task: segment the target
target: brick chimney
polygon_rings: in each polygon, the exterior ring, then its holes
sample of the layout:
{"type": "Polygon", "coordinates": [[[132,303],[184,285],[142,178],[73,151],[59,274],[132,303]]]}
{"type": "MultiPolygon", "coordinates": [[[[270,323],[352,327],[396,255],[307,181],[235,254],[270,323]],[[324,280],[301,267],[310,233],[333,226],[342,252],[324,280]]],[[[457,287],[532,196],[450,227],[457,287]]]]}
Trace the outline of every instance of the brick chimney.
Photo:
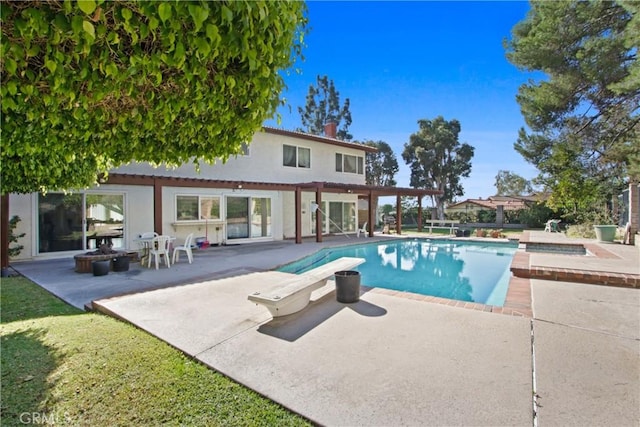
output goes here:
{"type": "Polygon", "coordinates": [[[324,132],[326,137],[336,139],[337,131],[337,123],[332,121],[328,122],[324,125],[324,132]]]}

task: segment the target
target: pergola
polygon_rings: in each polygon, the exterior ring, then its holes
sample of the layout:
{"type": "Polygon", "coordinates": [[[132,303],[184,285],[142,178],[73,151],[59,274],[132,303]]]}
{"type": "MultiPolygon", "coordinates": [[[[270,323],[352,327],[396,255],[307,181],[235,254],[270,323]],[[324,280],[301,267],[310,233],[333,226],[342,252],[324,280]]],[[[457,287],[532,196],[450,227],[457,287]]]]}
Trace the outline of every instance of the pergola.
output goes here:
{"type": "MultiPolygon", "coordinates": [[[[315,202],[321,206],[323,193],[344,193],[357,194],[360,199],[368,200],[368,224],[375,224],[374,212],[371,208],[374,204],[374,199],[381,196],[396,196],[396,231],[399,235],[402,229],[401,212],[401,196],[412,196],[418,198],[418,230],[421,231],[422,215],[422,197],[430,195],[438,195],[443,193],[437,190],[376,186],[327,182],[289,183],[276,183],[205,179],[111,173],[105,180],[100,180],[105,184],[152,186],[154,190],[154,228],[159,231],[162,226],[162,187],[167,186],[181,187],[220,188],[291,191],[295,193],[295,243],[302,243],[302,192],[315,192],[315,202]]],[[[3,269],[9,266],[8,252],[9,240],[8,242],[9,202],[8,195],[2,195],[0,223],[1,227],[0,250],[0,264],[3,269]]],[[[323,234],[323,221],[321,215],[316,222],[316,241],[322,242],[323,234]]],[[[370,226],[368,231],[369,236],[373,236],[374,227],[370,226]]]]}
{"type": "MultiPolygon", "coordinates": [[[[164,177],[159,176],[119,174],[109,174],[107,184],[145,185],[154,187],[154,222],[156,231],[160,228],[162,223],[162,187],[166,186],[183,187],[220,188],[286,191],[291,191],[295,193],[295,243],[302,243],[302,191],[315,192],[315,202],[321,206],[323,193],[342,193],[357,194],[360,198],[368,201],[368,224],[375,224],[374,212],[371,208],[375,199],[382,196],[396,196],[396,208],[397,214],[396,231],[399,235],[402,229],[401,212],[401,196],[410,196],[418,198],[418,231],[421,231],[422,223],[422,197],[432,195],[439,195],[443,193],[437,190],[408,188],[327,182],[289,183],[276,183],[230,180],[217,180],[194,178],[164,177]]],[[[323,221],[319,215],[320,220],[316,222],[316,240],[321,243],[323,235],[323,221]]],[[[369,236],[373,236],[374,227],[369,227],[369,236]]]]}
{"type": "MultiPolygon", "coordinates": [[[[443,194],[438,190],[378,186],[325,182],[310,182],[310,183],[295,184],[295,203],[296,243],[302,243],[302,232],[301,195],[302,191],[311,191],[315,192],[315,201],[318,205],[322,205],[322,196],[324,192],[331,193],[348,193],[357,194],[359,197],[368,201],[368,224],[375,224],[374,212],[372,208],[374,199],[381,196],[396,196],[396,232],[400,235],[402,230],[401,209],[401,196],[410,196],[417,197],[418,201],[418,231],[422,230],[422,198],[425,196],[443,194]]],[[[323,226],[322,219],[316,222],[316,241],[321,243],[323,226]]],[[[374,227],[370,226],[368,232],[371,237],[373,236],[374,227]]]]}

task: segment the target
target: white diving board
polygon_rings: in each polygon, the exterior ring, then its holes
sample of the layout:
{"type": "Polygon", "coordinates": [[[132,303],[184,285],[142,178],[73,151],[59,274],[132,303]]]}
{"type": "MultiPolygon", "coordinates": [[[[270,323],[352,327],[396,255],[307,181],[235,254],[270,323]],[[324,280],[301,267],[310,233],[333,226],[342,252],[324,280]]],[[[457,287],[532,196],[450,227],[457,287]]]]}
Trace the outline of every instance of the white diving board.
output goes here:
{"type": "Polygon", "coordinates": [[[283,281],[278,289],[272,290],[265,293],[260,292],[256,292],[248,296],[248,300],[263,305],[267,308],[274,318],[294,313],[304,309],[310,302],[311,293],[315,290],[325,286],[327,281],[335,272],[352,269],[366,261],[362,258],[347,257],[343,257],[298,275],[292,277],[283,281]]]}

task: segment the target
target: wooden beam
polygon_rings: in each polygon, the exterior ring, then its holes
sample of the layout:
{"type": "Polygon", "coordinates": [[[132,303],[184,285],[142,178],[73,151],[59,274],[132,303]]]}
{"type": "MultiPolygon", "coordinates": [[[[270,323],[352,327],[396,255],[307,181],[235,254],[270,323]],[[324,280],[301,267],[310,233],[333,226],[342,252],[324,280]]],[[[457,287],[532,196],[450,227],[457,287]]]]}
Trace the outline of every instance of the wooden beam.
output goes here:
{"type": "Polygon", "coordinates": [[[402,230],[402,223],[401,225],[402,220],[402,216],[401,197],[399,193],[396,197],[396,231],[398,235],[400,235],[402,230]]]}
{"type": "Polygon", "coordinates": [[[374,231],[376,223],[375,220],[375,210],[373,193],[370,190],[367,197],[368,203],[368,220],[369,226],[368,233],[369,237],[373,237],[374,235],[374,231]]]}
{"type": "Polygon", "coordinates": [[[9,259],[8,251],[9,247],[9,194],[2,194],[0,202],[0,212],[1,210],[0,219],[0,266],[2,270],[2,276],[8,275],[9,259]]]}
{"type": "Polygon", "coordinates": [[[162,212],[162,192],[163,186],[159,179],[155,179],[154,182],[154,231],[161,235],[163,234],[162,225],[162,219],[163,221],[162,212]]]}
{"type": "Polygon", "coordinates": [[[418,196],[417,200],[418,200],[418,216],[417,220],[418,222],[417,227],[417,231],[420,232],[422,231],[422,196],[418,196]]]}
{"type": "Polygon", "coordinates": [[[316,242],[323,242],[323,214],[321,210],[322,208],[322,187],[318,186],[316,189],[316,204],[318,205],[318,209],[316,212],[316,242]]]}

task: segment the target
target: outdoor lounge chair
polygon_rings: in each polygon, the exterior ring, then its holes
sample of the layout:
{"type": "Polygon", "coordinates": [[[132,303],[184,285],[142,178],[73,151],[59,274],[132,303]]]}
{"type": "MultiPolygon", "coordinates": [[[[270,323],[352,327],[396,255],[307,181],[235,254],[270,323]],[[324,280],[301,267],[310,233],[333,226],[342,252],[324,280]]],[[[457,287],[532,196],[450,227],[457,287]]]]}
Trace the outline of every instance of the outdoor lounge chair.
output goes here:
{"type": "Polygon", "coordinates": [[[547,232],[560,232],[559,228],[559,224],[562,220],[555,219],[547,220],[544,231],[547,232]]]}

